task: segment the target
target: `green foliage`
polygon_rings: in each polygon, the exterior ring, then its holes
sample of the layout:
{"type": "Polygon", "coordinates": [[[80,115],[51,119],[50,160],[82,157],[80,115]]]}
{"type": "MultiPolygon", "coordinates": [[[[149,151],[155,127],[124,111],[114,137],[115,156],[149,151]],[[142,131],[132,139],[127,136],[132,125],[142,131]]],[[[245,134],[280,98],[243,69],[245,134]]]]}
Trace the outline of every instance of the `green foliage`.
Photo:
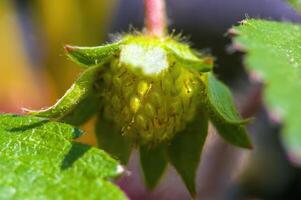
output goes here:
{"type": "Polygon", "coordinates": [[[107,154],[100,150],[90,146],[71,141],[83,133],[79,130],[69,125],[57,122],[53,122],[43,118],[27,116],[7,115],[0,115],[0,172],[2,176],[0,180],[0,199],[102,199],[109,200],[126,199],[125,195],[115,186],[106,180],[119,176],[122,171],[121,166],[107,154]]]}
{"type": "Polygon", "coordinates": [[[78,104],[65,115],[60,119],[60,121],[76,126],[78,126],[84,123],[89,119],[96,113],[99,108],[99,97],[98,97],[96,92],[94,91],[92,92],[91,92],[85,97],[81,100],[80,100],[78,104]]]}
{"type": "Polygon", "coordinates": [[[192,196],[196,196],[196,188],[195,179],[197,170],[199,163],[202,150],[207,135],[208,127],[208,120],[206,115],[201,111],[200,111],[193,121],[188,125],[186,129],[177,135],[168,148],[168,156],[171,163],[176,169],[182,178],[187,188],[192,196]]]}
{"type": "Polygon", "coordinates": [[[68,53],[68,57],[75,62],[80,65],[86,67],[95,66],[99,66],[103,64],[116,54],[120,48],[120,43],[116,43],[108,44],[103,46],[95,47],[84,47],[68,46],[70,45],[65,46],[65,49],[68,53]]]}
{"type": "Polygon", "coordinates": [[[208,72],[212,70],[213,65],[213,61],[211,57],[207,57],[201,56],[198,52],[194,51],[192,51],[189,45],[183,44],[175,41],[169,38],[168,42],[166,42],[164,46],[179,62],[188,67],[201,72],[208,72]]]}
{"type": "Polygon", "coordinates": [[[296,10],[301,11],[301,1],[299,0],[288,0],[288,1],[296,10]]]}
{"type": "Polygon", "coordinates": [[[145,183],[148,188],[152,189],[156,186],[164,171],[166,167],[168,162],[167,161],[165,153],[165,149],[163,145],[159,145],[155,147],[143,146],[141,146],[139,150],[140,150],[140,160],[141,166],[144,176],[145,183]]]}
{"type": "Polygon", "coordinates": [[[102,117],[100,114],[96,123],[95,128],[97,138],[99,147],[104,150],[117,159],[123,164],[127,164],[128,160],[130,156],[132,145],[131,147],[131,143],[128,138],[125,137],[120,134],[120,129],[117,129],[119,128],[113,125],[115,124],[111,121],[102,117]]]}
{"type": "Polygon", "coordinates": [[[64,119],[70,123],[78,124],[79,122],[83,122],[94,113],[96,112],[96,108],[97,99],[95,95],[96,92],[94,86],[100,67],[96,66],[88,69],[81,74],[80,76],[61,99],[54,105],[46,109],[41,110],[37,111],[27,110],[28,114],[40,117],[44,117],[64,121],[64,119]],[[92,100],[93,103],[91,103],[91,98],[92,100]]]}
{"type": "Polygon", "coordinates": [[[300,161],[301,157],[301,125],[300,121],[301,115],[301,106],[300,108],[301,96],[300,92],[301,84],[301,51],[300,47],[301,37],[301,26],[295,24],[249,19],[251,20],[246,20],[239,26],[233,28],[234,32],[237,32],[238,36],[234,38],[234,43],[243,50],[247,52],[245,63],[248,70],[256,72],[264,81],[265,85],[264,98],[267,106],[283,119],[283,132],[282,136],[284,144],[290,154],[300,161]]]}
{"type": "Polygon", "coordinates": [[[208,74],[207,87],[208,102],[209,108],[210,118],[214,125],[217,129],[219,134],[227,141],[232,144],[237,146],[247,148],[251,148],[251,143],[247,135],[246,130],[244,126],[248,120],[242,120],[235,108],[231,94],[228,88],[224,84],[219,81],[211,74],[208,74]]]}

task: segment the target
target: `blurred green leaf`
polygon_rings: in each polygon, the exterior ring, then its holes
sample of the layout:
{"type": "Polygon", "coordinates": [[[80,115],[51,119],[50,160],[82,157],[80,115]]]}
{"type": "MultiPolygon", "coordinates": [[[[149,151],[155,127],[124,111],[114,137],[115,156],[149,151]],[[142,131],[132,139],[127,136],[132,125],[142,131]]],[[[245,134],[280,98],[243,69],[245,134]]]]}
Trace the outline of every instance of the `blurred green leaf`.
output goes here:
{"type": "Polygon", "coordinates": [[[288,1],[297,11],[301,11],[301,1],[299,0],[288,0],[288,1]]]}
{"type": "Polygon", "coordinates": [[[100,148],[103,149],[109,153],[115,158],[119,160],[123,164],[127,164],[129,158],[131,153],[131,143],[127,137],[121,135],[121,129],[116,128],[116,124],[100,116],[99,115],[96,125],[95,129],[98,142],[100,148]]]}
{"type": "Polygon", "coordinates": [[[1,177],[0,182],[0,199],[103,199],[107,200],[126,199],[125,195],[115,186],[106,180],[119,176],[122,171],[121,166],[107,154],[100,150],[90,146],[69,141],[81,135],[81,131],[69,125],[61,123],[49,121],[45,119],[30,116],[0,115],[0,147],[1,151],[0,156],[0,173],[6,175],[1,177]]]}
{"type": "Polygon", "coordinates": [[[209,106],[210,119],[214,125],[217,129],[219,134],[227,141],[232,144],[237,146],[247,148],[251,148],[251,143],[249,139],[244,125],[249,120],[242,120],[237,112],[232,98],[231,93],[227,87],[222,83],[215,78],[213,74],[208,74],[207,87],[208,102],[209,106]]]}
{"type": "Polygon", "coordinates": [[[165,153],[165,148],[161,145],[154,146],[156,147],[142,146],[140,148],[140,161],[142,169],[144,176],[145,183],[148,188],[152,189],[156,186],[165,170],[167,165],[167,161],[165,153]]]}
{"type": "Polygon", "coordinates": [[[65,46],[65,47],[68,57],[72,59],[75,63],[79,64],[79,65],[87,67],[88,66],[98,66],[103,64],[111,58],[118,53],[118,51],[120,48],[120,42],[115,42],[117,43],[108,44],[103,46],[93,47],[87,47],[65,46]]]}
{"type": "Polygon", "coordinates": [[[203,112],[199,112],[195,117],[193,121],[187,125],[185,130],[177,134],[168,147],[168,155],[170,163],[175,167],[177,171],[180,175],[184,182],[192,197],[194,197],[196,193],[196,187],[195,180],[197,169],[199,163],[202,150],[207,134],[208,125],[208,121],[207,117],[203,112]]]}
{"type": "Polygon", "coordinates": [[[300,47],[301,37],[301,26],[296,24],[267,21],[261,20],[249,19],[244,21],[241,25],[232,29],[239,35],[234,38],[234,44],[247,52],[245,62],[247,69],[257,73],[257,75],[263,79],[265,84],[264,97],[266,104],[270,109],[275,111],[274,114],[282,117],[284,125],[282,137],[284,143],[290,154],[301,161],[301,125],[300,121],[301,115],[301,108],[300,104],[301,100],[301,93],[299,92],[301,88],[301,51],[300,47]]]}
{"type": "MultiPolygon", "coordinates": [[[[78,79],[70,88],[60,100],[54,105],[46,109],[41,110],[37,111],[27,110],[28,114],[40,117],[44,117],[54,119],[58,119],[63,121],[64,117],[68,117],[68,114],[78,108],[79,105],[89,97],[95,92],[93,87],[98,74],[98,71],[102,68],[98,66],[86,70],[82,73],[78,79]]],[[[92,112],[96,111],[91,109],[90,109],[86,109],[92,112]]],[[[84,115],[88,116],[91,114],[87,113],[84,115]]],[[[76,119],[74,120],[78,120],[80,119],[76,119]]],[[[69,120],[69,122],[73,122],[71,121],[69,120]]],[[[92,106],[92,103],[91,105],[88,106],[92,106]]]]}

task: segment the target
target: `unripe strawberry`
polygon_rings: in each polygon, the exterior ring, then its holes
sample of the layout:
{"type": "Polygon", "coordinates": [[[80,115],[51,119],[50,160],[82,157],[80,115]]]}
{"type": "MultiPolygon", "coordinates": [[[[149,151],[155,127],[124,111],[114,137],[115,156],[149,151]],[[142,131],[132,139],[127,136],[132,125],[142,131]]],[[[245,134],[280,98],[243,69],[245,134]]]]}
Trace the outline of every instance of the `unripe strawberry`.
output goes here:
{"type": "Polygon", "coordinates": [[[181,61],[169,46],[179,51],[183,49],[187,52],[186,46],[178,43],[170,38],[163,39],[152,36],[126,36],[119,53],[108,62],[108,66],[104,71],[102,75],[103,79],[100,85],[103,102],[104,117],[113,121],[120,128],[121,134],[128,136],[139,143],[155,144],[170,140],[176,133],[182,131],[188,122],[192,120],[196,112],[202,89],[201,74],[197,70],[185,65],[190,63],[181,61]]]}
{"type": "Polygon", "coordinates": [[[242,120],[234,107],[230,91],[210,73],[213,59],[200,57],[185,44],[178,42],[170,37],[159,38],[155,36],[143,35],[129,35],[124,37],[119,41],[114,43],[96,47],[82,47],[66,46],[67,53],[72,60],[87,68],[61,99],[51,107],[37,111],[28,110],[29,114],[66,122],[76,125],[80,125],[92,115],[98,112],[98,119],[96,125],[96,130],[99,146],[126,164],[128,160],[133,142],[140,148],[140,159],[146,181],[150,187],[155,186],[165,168],[167,161],[171,163],[179,173],[192,196],[196,193],[194,179],[203,145],[207,134],[208,120],[210,120],[225,140],[239,147],[250,148],[251,144],[244,126],[248,120],[242,120]],[[163,142],[170,142],[166,146],[163,142]],[[101,104],[101,110],[97,109],[101,104]]]}

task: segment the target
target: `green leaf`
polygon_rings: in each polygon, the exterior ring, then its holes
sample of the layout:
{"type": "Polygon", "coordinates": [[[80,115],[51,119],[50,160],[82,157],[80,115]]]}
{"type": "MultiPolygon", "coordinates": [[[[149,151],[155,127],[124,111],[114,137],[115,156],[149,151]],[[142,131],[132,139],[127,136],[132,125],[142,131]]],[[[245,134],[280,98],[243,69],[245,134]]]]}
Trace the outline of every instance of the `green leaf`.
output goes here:
{"type": "Polygon", "coordinates": [[[208,100],[207,104],[209,105],[209,115],[211,120],[221,136],[227,141],[232,144],[237,146],[247,148],[251,148],[251,143],[248,137],[244,124],[248,122],[248,120],[241,120],[240,116],[236,110],[231,94],[229,90],[224,84],[219,81],[211,74],[212,73],[208,74],[207,87],[207,95],[208,100]]]}
{"type": "Polygon", "coordinates": [[[208,118],[203,112],[199,112],[195,119],[187,125],[185,130],[177,134],[168,147],[168,155],[170,163],[175,167],[177,171],[180,175],[184,182],[192,197],[194,197],[196,193],[196,187],[195,180],[197,169],[199,163],[202,150],[207,135],[208,123],[208,118]]]}
{"type": "Polygon", "coordinates": [[[119,160],[123,165],[127,164],[129,158],[131,153],[131,149],[132,149],[131,143],[127,137],[123,136],[122,137],[121,130],[111,121],[106,119],[99,115],[96,125],[95,129],[99,147],[107,152],[115,158],[119,160]]]}
{"type": "Polygon", "coordinates": [[[301,1],[299,0],[288,0],[288,1],[296,10],[301,12],[301,1]]]}
{"type": "Polygon", "coordinates": [[[76,63],[85,67],[96,66],[102,65],[119,52],[121,42],[115,42],[117,43],[108,44],[103,46],[93,47],[85,47],[70,46],[68,45],[64,47],[67,52],[68,57],[76,63]]]}
{"type": "Polygon", "coordinates": [[[152,189],[156,186],[165,170],[167,165],[167,161],[165,153],[165,149],[163,145],[158,145],[154,147],[144,146],[140,146],[140,162],[144,178],[145,183],[148,188],[152,189]]]}
{"type": "Polygon", "coordinates": [[[107,154],[100,150],[90,146],[69,141],[81,135],[81,131],[69,125],[61,123],[49,121],[45,119],[29,116],[5,115],[0,115],[0,172],[2,175],[0,181],[0,199],[107,199],[126,199],[125,195],[115,186],[106,180],[119,176],[122,171],[120,165],[107,154]]]}
{"type": "Polygon", "coordinates": [[[269,109],[275,111],[276,114],[282,118],[284,123],[282,136],[284,144],[290,154],[301,161],[301,125],[300,121],[301,115],[301,108],[300,104],[301,100],[301,93],[299,92],[301,88],[301,51],[300,47],[301,39],[301,26],[296,24],[275,22],[269,21],[249,19],[244,21],[241,25],[232,29],[239,35],[234,38],[234,43],[248,53],[245,59],[245,64],[248,70],[256,73],[263,79],[265,84],[264,97],[265,102],[269,109]]]}
{"type": "MultiPolygon", "coordinates": [[[[28,114],[40,117],[44,117],[64,121],[64,117],[69,118],[69,121],[72,122],[71,118],[73,114],[72,112],[77,113],[82,110],[82,106],[79,106],[82,102],[85,106],[88,100],[88,103],[90,98],[94,98],[93,95],[95,94],[94,85],[96,78],[97,80],[98,73],[101,69],[101,67],[93,67],[84,71],[77,80],[59,101],[54,105],[46,109],[40,110],[39,111],[27,110],[28,114]],[[74,110],[79,108],[79,111],[74,110]]],[[[96,105],[92,103],[86,110],[84,115],[80,117],[84,116],[88,117],[97,110],[92,108],[96,105]]],[[[86,119],[84,118],[80,119],[74,119],[75,125],[79,121],[83,121],[86,119]]]]}
{"type": "Polygon", "coordinates": [[[186,67],[190,67],[201,72],[208,72],[212,70],[213,64],[213,59],[210,57],[206,57],[202,56],[202,58],[195,52],[191,50],[191,48],[187,45],[177,42],[173,40],[167,40],[169,41],[165,42],[165,47],[168,51],[172,53],[172,54],[177,60],[179,62],[184,66],[186,67]]]}

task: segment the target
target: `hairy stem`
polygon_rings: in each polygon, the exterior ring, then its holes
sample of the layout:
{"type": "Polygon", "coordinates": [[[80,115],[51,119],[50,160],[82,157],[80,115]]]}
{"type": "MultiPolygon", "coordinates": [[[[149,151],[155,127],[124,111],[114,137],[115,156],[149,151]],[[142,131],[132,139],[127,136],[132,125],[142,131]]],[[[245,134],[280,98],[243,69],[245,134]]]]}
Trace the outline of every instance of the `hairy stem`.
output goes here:
{"type": "Polygon", "coordinates": [[[160,37],[164,36],[166,32],[166,25],[167,21],[166,17],[165,0],[144,0],[145,14],[145,22],[146,34],[153,35],[160,37]]]}

